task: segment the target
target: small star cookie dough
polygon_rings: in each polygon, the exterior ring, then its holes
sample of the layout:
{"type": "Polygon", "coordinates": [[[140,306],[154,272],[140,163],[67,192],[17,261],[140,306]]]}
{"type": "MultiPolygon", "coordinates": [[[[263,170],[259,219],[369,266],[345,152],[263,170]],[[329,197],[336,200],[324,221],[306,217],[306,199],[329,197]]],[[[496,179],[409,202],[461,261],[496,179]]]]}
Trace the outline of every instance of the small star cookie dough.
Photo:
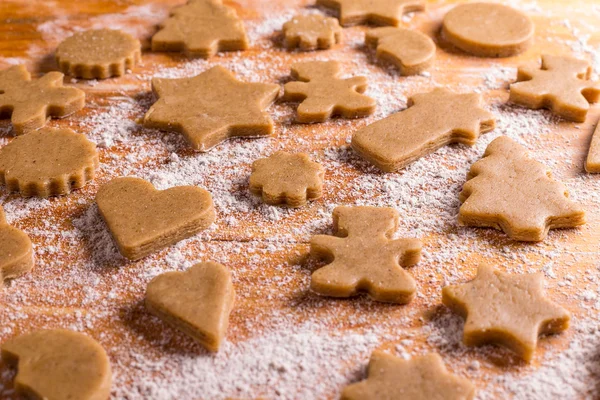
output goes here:
{"type": "Polygon", "coordinates": [[[340,42],[342,30],[337,19],[316,14],[310,15],[296,16],[282,26],[285,48],[292,49],[298,48],[301,50],[306,51],[331,48],[335,44],[340,42]]]}
{"type": "Polygon", "coordinates": [[[590,173],[600,173],[600,123],[599,121],[593,134],[585,166],[586,171],[590,173]]]}
{"type": "Polygon", "coordinates": [[[11,226],[7,223],[5,213],[0,205],[0,287],[3,286],[4,279],[10,279],[15,278],[31,270],[34,264],[34,255],[31,241],[27,234],[21,230],[11,226]]]}
{"type": "Polygon", "coordinates": [[[425,0],[317,0],[317,4],[326,7],[336,10],[338,14],[338,18],[342,26],[347,26],[370,23],[378,25],[387,25],[398,26],[403,15],[412,12],[425,10],[425,0]]]}

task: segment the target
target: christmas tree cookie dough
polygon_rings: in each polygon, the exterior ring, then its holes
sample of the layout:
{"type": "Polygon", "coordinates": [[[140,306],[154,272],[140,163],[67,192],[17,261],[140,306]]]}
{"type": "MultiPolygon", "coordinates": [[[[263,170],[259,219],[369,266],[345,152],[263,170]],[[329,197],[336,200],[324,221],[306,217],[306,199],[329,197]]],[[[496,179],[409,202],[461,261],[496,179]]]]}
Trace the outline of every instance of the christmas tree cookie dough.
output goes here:
{"type": "Polygon", "coordinates": [[[342,26],[348,26],[369,23],[379,25],[388,25],[397,26],[404,14],[416,11],[423,11],[425,8],[425,0],[317,0],[317,4],[326,7],[336,10],[338,17],[342,26]]]}
{"type": "Polygon", "coordinates": [[[598,123],[592,137],[588,154],[585,167],[586,171],[590,173],[600,173],[600,121],[598,123]]]}
{"type": "Polygon", "coordinates": [[[342,31],[337,19],[316,14],[311,15],[297,16],[283,25],[284,44],[286,48],[291,49],[299,48],[301,50],[306,51],[331,48],[335,44],[340,42],[342,31]]]}
{"type": "Polygon", "coordinates": [[[2,286],[5,279],[11,279],[19,276],[31,270],[34,264],[34,258],[32,244],[30,239],[26,233],[19,229],[11,226],[7,222],[3,209],[0,205],[0,287],[2,286]]]}

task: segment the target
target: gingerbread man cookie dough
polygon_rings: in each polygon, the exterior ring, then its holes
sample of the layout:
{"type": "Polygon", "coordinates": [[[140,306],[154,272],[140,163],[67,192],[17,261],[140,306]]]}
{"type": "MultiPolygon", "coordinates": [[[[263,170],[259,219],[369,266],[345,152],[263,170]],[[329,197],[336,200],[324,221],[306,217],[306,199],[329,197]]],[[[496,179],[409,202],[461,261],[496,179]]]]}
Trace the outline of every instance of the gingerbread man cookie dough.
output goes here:
{"type": "Polygon", "coordinates": [[[31,270],[34,264],[34,258],[32,244],[30,239],[26,233],[19,229],[11,226],[7,222],[3,209],[0,205],[0,287],[2,286],[5,279],[11,279],[19,276],[31,270]]]}
{"type": "Polygon", "coordinates": [[[341,41],[342,30],[337,19],[316,14],[311,15],[297,16],[283,25],[284,44],[286,48],[291,49],[299,48],[301,50],[306,51],[331,48],[335,44],[341,41]]]}
{"type": "Polygon", "coordinates": [[[590,173],[600,173],[600,122],[598,122],[595,130],[593,134],[585,166],[586,171],[590,173]]]}
{"type": "Polygon", "coordinates": [[[342,26],[347,26],[370,23],[378,25],[388,25],[397,26],[404,14],[416,11],[423,11],[425,8],[425,0],[317,0],[317,4],[326,7],[334,9],[338,14],[338,18],[342,26]]]}

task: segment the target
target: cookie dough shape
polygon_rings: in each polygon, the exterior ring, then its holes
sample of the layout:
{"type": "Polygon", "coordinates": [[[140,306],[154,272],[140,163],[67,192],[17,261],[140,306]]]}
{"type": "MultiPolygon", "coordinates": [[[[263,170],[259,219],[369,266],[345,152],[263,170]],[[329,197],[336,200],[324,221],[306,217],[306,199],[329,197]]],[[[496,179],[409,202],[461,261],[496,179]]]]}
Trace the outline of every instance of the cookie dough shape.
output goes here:
{"type": "Polygon", "coordinates": [[[511,275],[496,271],[490,266],[480,266],[475,279],[467,283],[443,287],[442,293],[442,303],[465,318],[463,341],[466,346],[477,346],[485,344],[494,344],[506,347],[528,362],[532,360],[536,348],[539,335],[557,333],[568,329],[570,317],[568,311],[545,298],[543,290],[543,277],[542,273],[511,275]]]}
{"type": "Polygon", "coordinates": [[[563,184],[553,179],[550,172],[546,166],[530,158],[525,148],[506,136],[502,136],[489,143],[482,159],[472,165],[459,197],[462,204],[459,211],[459,224],[480,227],[491,227],[504,231],[511,239],[523,241],[542,241],[550,229],[574,227],[585,224],[585,214],[582,208],[568,198],[567,190],[563,184]]]}
{"type": "Polygon", "coordinates": [[[370,23],[378,25],[388,25],[397,26],[404,14],[412,12],[425,10],[425,0],[317,0],[317,4],[326,7],[334,9],[338,12],[338,18],[342,26],[347,26],[370,23]]]}
{"type": "Polygon", "coordinates": [[[132,260],[137,260],[195,234],[209,227],[215,221],[215,212],[210,192],[195,186],[180,186],[161,191],[155,189],[152,184],[140,178],[122,177],[114,179],[100,187],[96,197],[99,210],[109,229],[122,255],[132,260]]]}
{"type": "Polygon", "coordinates": [[[306,153],[291,154],[283,151],[279,151],[268,157],[254,161],[249,185],[251,192],[262,197],[265,203],[274,205],[285,204],[291,207],[299,207],[305,205],[308,200],[313,200],[321,197],[324,174],[324,170],[321,165],[310,160],[306,153]]]}
{"type": "Polygon", "coordinates": [[[568,120],[579,122],[584,122],[591,103],[598,102],[600,98],[600,83],[589,80],[591,73],[591,68],[588,62],[569,57],[542,55],[541,69],[526,68],[522,67],[518,69],[517,82],[510,85],[510,92],[509,101],[534,109],[547,108],[557,115],[568,120]]]}
{"type": "Polygon", "coordinates": [[[3,344],[1,350],[3,360],[9,364],[17,366],[18,370],[15,380],[15,388],[18,393],[28,398],[59,400],[107,400],[110,396],[111,382],[112,378],[109,360],[105,351],[96,341],[81,333],[63,329],[40,330],[11,339],[3,344]]]}
{"type": "Polygon", "coordinates": [[[19,276],[31,270],[34,264],[34,258],[32,244],[30,239],[26,233],[19,229],[8,225],[4,212],[0,205],[0,287],[2,286],[5,279],[11,279],[19,276]]]}
{"type": "Polygon", "coordinates": [[[421,157],[431,153],[450,143],[462,143],[470,146],[474,145],[480,134],[490,131],[495,127],[495,120],[492,114],[482,108],[481,94],[456,94],[445,89],[437,88],[430,93],[413,95],[408,102],[409,108],[365,127],[354,133],[351,144],[353,149],[362,157],[385,172],[397,171],[421,157]]]}
{"type": "Polygon", "coordinates": [[[396,66],[399,70],[401,75],[405,76],[418,74],[426,70],[432,65],[435,56],[436,48],[435,44],[431,38],[421,32],[409,29],[390,27],[383,27],[370,30],[366,33],[365,42],[368,46],[376,47],[376,56],[379,61],[390,63],[396,66]]]}
{"type": "Polygon", "coordinates": [[[301,50],[306,51],[331,48],[335,44],[340,42],[341,38],[342,30],[337,19],[316,14],[311,15],[296,16],[283,25],[284,44],[286,48],[291,49],[299,48],[301,50]]]}
{"type": "Polygon", "coordinates": [[[279,95],[279,85],[258,83],[245,83],[237,80],[231,72],[220,66],[216,66],[192,78],[170,79],[152,78],[152,90],[158,99],[150,108],[143,119],[146,127],[179,132],[183,134],[193,148],[198,151],[206,151],[231,137],[255,136],[267,136],[273,133],[273,121],[264,111],[279,95]]]}
{"type": "Polygon", "coordinates": [[[243,23],[233,8],[223,5],[221,0],[191,0],[185,5],[177,7],[171,12],[171,16],[161,25],[161,29],[152,37],[152,51],[159,52],[182,52],[191,57],[207,58],[214,55],[218,52],[244,50],[248,48],[248,42],[243,23]]]}
{"type": "Polygon", "coordinates": [[[148,284],[145,300],[146,308],[161,319],[190,336],[210,351],[217,351],[227,331],[229,316],[234,304],[235,293],[229,269],[220,264],[213,262],[204,262],[193,266],[184,272],[167,272],[156,277],[148,284]]]}
{"type": "Polygon", "coordinates": [[[78,78],[91,79],[103,79],[123,75],[141,60],[141,44],[137,39],[127,33],[117,30],[103,29],[85,31],[76,33],[59,44],[55,56],[60,70],[64,73],[78,78]]]}
{"type": "Polygon", "coordinates": [[[376,101],[368,96],[362,94],[367,88],[366,78],[361,76],[344,79],[338,78],[341,74],[339,62],[334,61],[311,61],[292,64],[291,76],[299,81],[285,83],[282,101],[300,101],[297,111],[296,122],[307,123],[323,122],[335,115],[345,118],[357,118],[369,116],[375,111],[376,101]]]}
{"type": "Polygon", "coordinates": [[[374,300],[402,304],[410,302],[416,293],[415,279],[401,267],[411,266],[419,262],[421,251],[421,242],[416,239],[390,239],[398,226],[398,213],[395,209],[363,206],[352,207],[340,206],[333,210],[334,236],[322,235],[313,236],[310,243],[310,255],[325,259],[329,264],[313,272],[311,279],[311,289],[318,294],[335,297],[349,297],[361,292],[367,292],[374,300]]]}
{"type": "Polygon", "coordinates": [[[522,12],[508,6],[496,3],[483,2],[467,3],[456,6],[445,15],[442,25],[442,36],[449,42],[460,49],[470,54],[481,57],[510,57],[523,52],[529,48],[533,42],[534,32],[534,25],[530,18],[522,12]]]}
{"type": "Polygon", "coordinates": [[[92,180],[99,165],[99,159],[95,144],[87,140],[85,136],[66,128],[58,129],[45,128],[18,137],[0,149],[0,184],[4,184],[9,191],[20,192],[22,196],[32,196],[45,197],[68,194],[73,190],[83,187],[86,183],[92,180]]]}
{"type": "Polygon", "coordinates": [[[65,117],[83,108],[85,103],[85,93],[77,88],[69,87],[62,87],[64,74],[57,72],[50,72],[36,80],[31,80],[31,76],[23,65],[19,65],[0,71],[0,118],[11,118],[14,132],[18,135],[44,127],[49,117],[65,117]]]}
{"type": "Polygon", "coordinates": [[[432,353],[405,360],[376,350],[371,356],[368,367],[366,380],[347,386],[342,393],[341,400],[394,400],[398,399],[423,400],[468,400],[473,399],[475,392],[474,386],[466,379],[449,373],[438,354],[432,353]]]}
{"type": "Polygon", "coordinates": [[[587,158],[585,168],[587,172],[592,173],[600,173],[600,123],[599,121],[593,134],[587,158]]]}

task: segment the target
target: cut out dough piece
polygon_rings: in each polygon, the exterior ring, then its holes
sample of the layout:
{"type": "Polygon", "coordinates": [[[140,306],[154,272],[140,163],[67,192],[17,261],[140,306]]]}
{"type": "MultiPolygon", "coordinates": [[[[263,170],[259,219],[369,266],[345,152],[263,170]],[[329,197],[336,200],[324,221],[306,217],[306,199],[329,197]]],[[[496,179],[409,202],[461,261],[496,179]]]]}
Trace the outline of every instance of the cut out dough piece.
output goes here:
{"type": "Polygon", "coordinates": [[[592,173],[600,173],[600,121],[599,121],[593,134],[586,162],[585,168],[587,172],[592,173]]]}
{"type": "Polygon", "coordinates": [[[60,70],[65,74],[84,79],[103,79],[123,75],[141,60],[141,46],[139,40],[128,34],[118,30],[102,29],[79,32],[61,42],[56,50],[56,59],[60,70]]]}
{"type": "Polygon", "coordinates": [[[293,64],[291,76],[299,81],[285,83],[282,101],[302,101],[298,107],[296,121],[303,123],[312,123],[323,122],[335,115],[345,118],[354,118],[365,117],[375,112],[376,100],[362,94],[367,88],[366,78],[361,76],[344,79],[340,79],[340,64],[335,61],[311,61],[293,64]]]}
{"type": "Polygon", "coordinates": [[[145,304],[148,310],[176,328],[182,331],[196,340],[210,351],[217,351],[227,331],[229,316],[234,304],[235,294],[229,269],[220,264],[213,262],[204,262],[193,266],[184,272],[168,272],[155,277],[148,285],[146,293],[145,304]]]}
{"type": "Polygon", "coordinates": [[[469,400],[473,398],[475,393],[475,388],[469,381],[461,377],[449,373],[438,354],[432,353],[405,360],[376,350],[371,356],[368,367],[366,380],[347,386],[341,396],[342,400],[398,400],[402,399],[411,400],[469,400]]]}
{"type": "Polygon", "coordinates": [[[502,230],[512,239],[524,241],[542,241],[550,229],[574,227],[585,224],[585,213],[581,207],[569,199],[565,186],[551,177],[551,173],[546,166],[530,158],[525,148],[506,136],[502,136],[489,143],[482,159],[472,165],[460,196],[462,204],[459,211],[459,224],[464,225],[482,227],[491,227],[502,230]]]}
{"type": "Polygon", "coordinates": [[[56,400],[105,400],[110,397],[111,379],[111,370],[109,360],[103,348],[94,340],[84,334],[63,329],[40,330],[11,339],[2,345],[2,359],[10,365],[17,365],[18,371],[15,380],[15,388],[18,393],[29,398],[56,400]]]}
{"type": "Polygon", "coordinates": [[[421,157],[431,153],[448,144],[456,142],[473,146],[480,134],[490,131],[496,126],[493,115],[483,109],[480,94],[455,94],[445,89],[437,88],[430,93],[414,95],[408,100],[409,108],[365,127],[355,132],[352,138],[352,148],[361,156],[383,171],[392,172],[402,168],[421,157]]]}
{"type": "Polygon", "coordinates": [[[160,29],[152,38],[152,51],[171,51],[182,52],[189,56],[206,58],[214,55],[218,52],[244,50],[248,48],[248,41],[243,24],[234,9],[223,5],[221,0],[191,0],[185,5],[174,8],[169,19],[162,24],[160,29]]]}
{"type": "Polygon", "coordinates": [[[0,149],[0,184],[4,184],[9,191],[20,192],[22,196],[31,196],[46,197],[67,194],[73,190],[83,187],[86,183],[92,180],[99,165],[99,161],[95,144],[87,140],[84,135],[76,133],[69,128],[57,129],[45,128],[16,138],[7,145],[0,149]]]}
{"type": "Polygon", "coordinates": [[[153,92],[158,99],[150,108],[143,119],[146,127],[175,131],[183,134],[195,150],[206,151],[231,137],[254,136],[267,136],[273,133],[273,120],[263,111],[278,97],[280,86],[275,84],[245,83],[237,80],[231,72],[220,66],[216,66],[192,78],[171,79],[153,78],[152,83],[153,92]]]}
{"type": "Polygon", "coordinates": [[[352,207],[341,206],[334,209],[333,214],[334,232],[336,236],[318,235],[312,237],[310,245],[310,255],[325,259],[329,264],[313,272],[311,279],[311,289],[319,294],[336,297],[349,297],[363,291],[367,292],[374,300],[404,304],[411,301],[416,291],[415,281],[402,267],[411,266],[419,262],[421,251],[421,242],[416,239],[390,239],[398,225],[398,212],[391,208],[382,208],[362,206],[352,207]]]}
{"type": "Polygon", "coordinates": [[[296,16],[283,25],[284,42],[287,49],[293,49],[298,48],[305,51],[320,49],[327,49],[340,42],[342,30],[337,19],[315,14],[312,15],[296,16]]]}
{"type": "Polygon", "coordinates": [[[292,154],[283,151],[279,151],[268,157],[254,161],[249,185],[251,192],[257,195],[261,195],[264,202],[268,204],[286,204],[292,207],[299,207],[305,205],[308,200],[313,200],[321,197],[323,184],[324,170],[321,165],[310,160],[306,153],[292,154]]]}
{"type": "Polygon", "coordinates": [[[590,81],[591,67],[587,61],[567,57],[543,55],[541,69],[526,68],[522,67],[518,69],[517,82],[510,85],[510,92],[509,101],[534,109],[547,108],[560,117],[577,122],[584,122],[591,103],[598,102],[600,98],[600,83],[590,81]]]}
{"type": "Polygon", "coordinates": [[[57,72],[50,72],[36,80],[31,80],[31,76],[23,65],[19,65],[0,71],[0,118],[11,118],[14,131],[18,135],[43,127],[49,117],[65,117],[83,108],[85,103],[85,93],[77,88],[69,87],[62,87],[64,74],[57,72]]]}
{"type": "Polygon", "coordinates": [[[123,177],[114,179],[100,187],[96,197],[99,210],[119,248],[122,255],[132,260],[136,260],[193,235],[209,227],[215,221],[215,211],[210,193],[195,186],[180,186],[161,191],[155,189],[152,184],[142,179],[130,177],[123,177]]]}
{"type": "Polygon", "coordinates": [[[317,0],[317,4],[326,7],[334,9],[338,12],[338,18],[342,26],[347,26],[370,23],[380,25],[388,25],[397,26],[404,14],[416,11],[421,11],[425,10],[425,1],[421,0],[317,0]]]}
{"type": "Polygon", "coordinates": [[[435,57],[436,47],[432,39],[420,32],[404,28],[386,27],[369,30],[366,34],[365,43],[369,46],[376,47],[376,56],[378,60],[391,63],[399,69],[401,74],[405,76],[419,74],[431,66],[435,57]]]}
{"type": "Polygon", "coordinates": [[[9,279],[17,277],[31,270],[34,264],[34,258],[32,244],[30,239],[26,233],[19,229],[8,225],[2,206],[0,206],[0,287],[2,286],[5,279],[9,279]]]}
{"type": "Polygon", "coordinates": [[[460,49],[475,56],[486,57],[509,57],[523,52],[529,48],[533,42],[534,32],[534,25],[530,18],[525,14],[517,10],[502,4],[483,3],[469,3],[456,6],[445,15],[442,25],[442,36],[451,43],[460,49]]]}
{"type": "Polygon", "coordinates": [[[468,346],[477,346],[485,344],[495,344],[509,348],[527,362],[532,360],[537,344],[538,336],[544,334],[558,333],[568,328],[570,317],[569,312],[545,298],[543,291],[543,277],[542,273],[510,275],[495,271],[491,266],[480,266],[475,279],[467,283],[443,287],[442,293],[442,303],[465,318],[463,341],[468,346]]]}

